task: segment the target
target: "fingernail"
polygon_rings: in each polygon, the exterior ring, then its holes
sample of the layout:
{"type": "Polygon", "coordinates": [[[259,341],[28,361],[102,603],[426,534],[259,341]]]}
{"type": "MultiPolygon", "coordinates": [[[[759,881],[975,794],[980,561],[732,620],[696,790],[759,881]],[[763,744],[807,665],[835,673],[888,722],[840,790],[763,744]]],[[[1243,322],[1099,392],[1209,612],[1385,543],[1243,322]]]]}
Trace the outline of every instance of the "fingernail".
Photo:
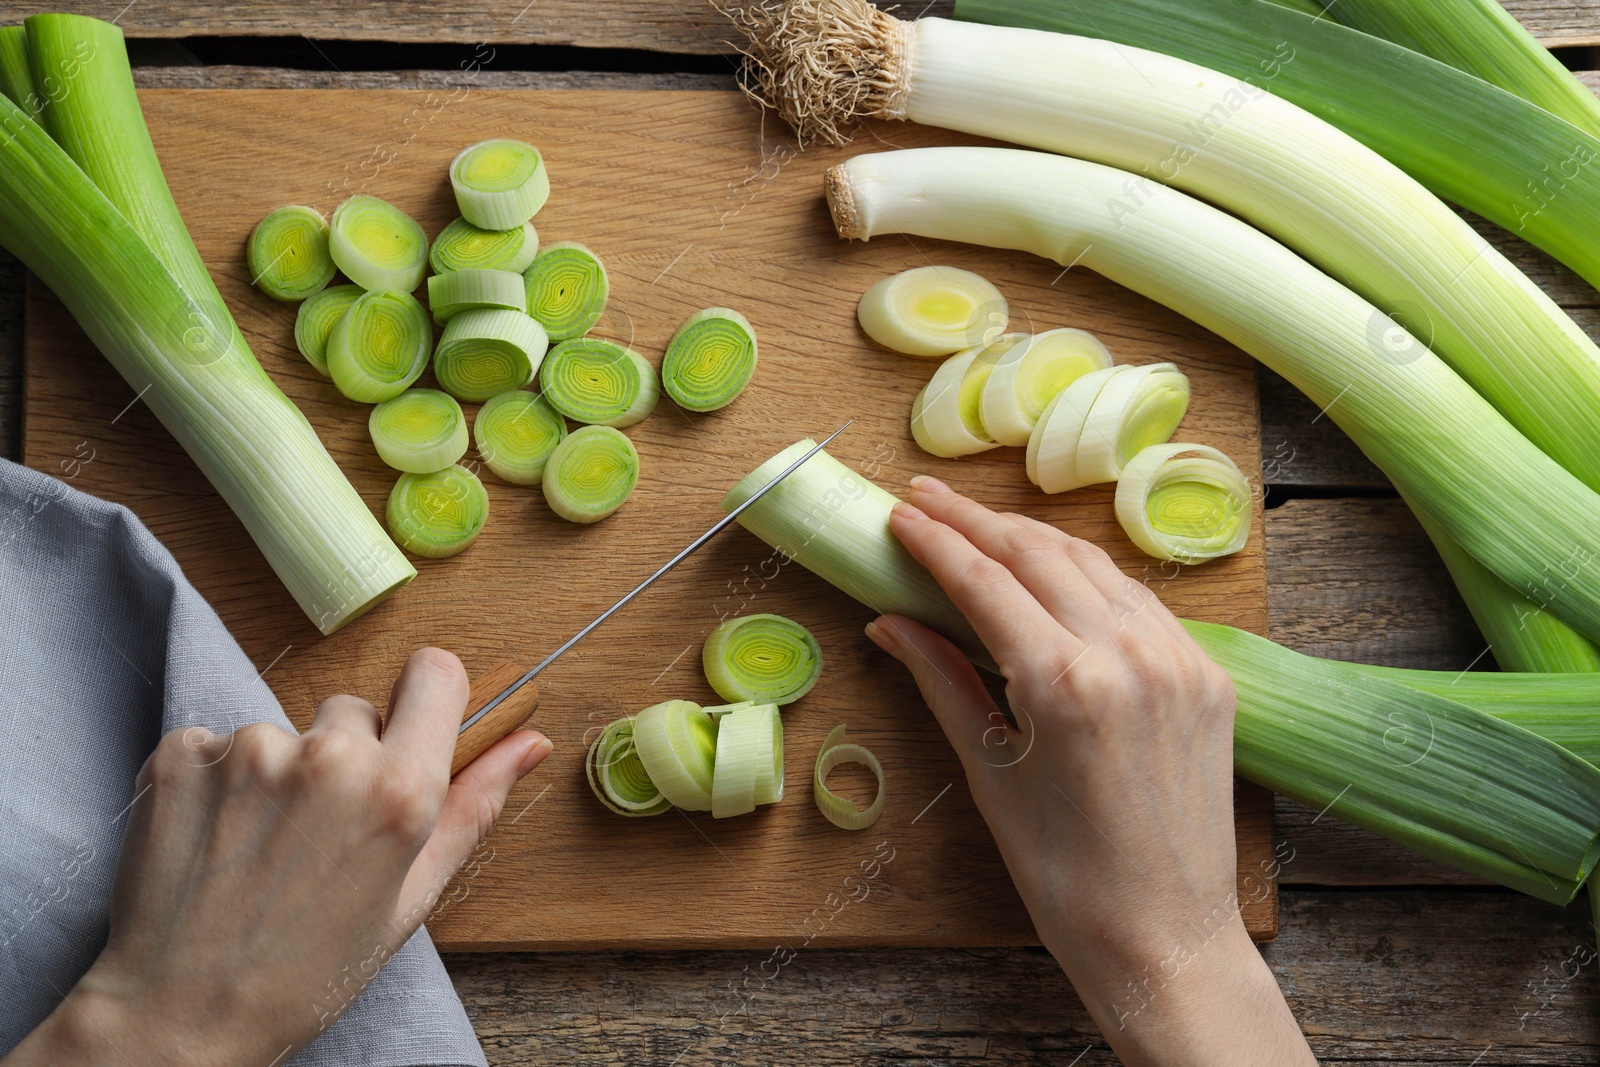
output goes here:
{"type": "Polygon", "coordinates": [[[891,628],[881,625],[875,620],[866,624],[865,631],[866,635],[882,650],[897,657],[901,646],[898,637],[891,628]]]}
{"type": "Polygon", "coordinates": [[[897,502],[892,509],[892,514],[911,520],[925,520],[929,517],[919,509],[905,502],[897,502]]]}
{"type": "Polygon", "coordinates": [[[937,478],[924,475],[918,475],[911,478],[910,483],[912,487],[918,490],[928,492],[953,492],[949,486],[937,478]]]}
{"type": "Polygon", "coordinates": [[[521,733],[531,734],[536,739],[529,747],[519,765],[518,772],[519,778],[528,774],[549,755],[553,747],[551,741],[544,735],[536,731],[522,729],[521,733]]]}

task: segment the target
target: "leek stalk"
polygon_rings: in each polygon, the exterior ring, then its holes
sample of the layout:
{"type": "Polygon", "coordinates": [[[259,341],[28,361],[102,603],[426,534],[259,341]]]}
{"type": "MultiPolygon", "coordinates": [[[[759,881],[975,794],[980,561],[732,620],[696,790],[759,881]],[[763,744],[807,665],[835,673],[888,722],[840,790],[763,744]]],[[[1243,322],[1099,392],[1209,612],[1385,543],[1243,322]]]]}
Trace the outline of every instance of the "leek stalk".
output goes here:
{"type": "MultiPolygon", "coordinates": [[[[1560,904],[1569,901],[1594,866],[1600,819],[1600,770],[1553,742],[1482,710],[1356,666],[1312,659],[1230,627],[1185,623],[1202,648],[1230,673],[1239,696],[1235,728],[1235,761],[1240,773],[1277,791],[1465,870],[1560,904]]],[[[927,624],[969,649],[980,648],[966,622],[929,573],[911,558],[890,532],[889,517],[895,498],[823,452],[816,455],[739,516],[739,522],[765,542],[876,611],[902,613],[927,624]]],[[[722,501],[729,511],[813,445],[804,440],[779,453],[740,482],[722,501]]],[[[1036,189],[1071,189],[1070,183],[1032,185],[1036,189]]]]}
{"type": "Polygon", "coordinates": [[[858,156],[827,172],[827,186],[833,217],[841,235],[865,239],[878,234],[903,233],[1018,249],[1096,271],[1210,328],[1288,379],[1327,412],[1400,489],[1418,502],[1471,554],[1510,585],[1592,640],[1600,635],[1600,572],[1593,564],[1592,531],[1600,526],[1600,497],[1536,447],[1426,347],[1394,326],[1408,347],[1408,362],[1392,362],[1371,344],[1371,326],[1382,313],[1263,234],[1225,213],[1163,186],[1153,186],[1139,211],[1120,217],[1104,206],[1126,189],[1127,173],[1089,162],[1025,151],[981,148],[933,148],[858,156]]]}
{"type": "Polygon", "coordinates": [[[334,463],[301,413],[274,385],[251,354],[193,248],[155,161],[137,104],[120,33],[114,26],[77,16],[52,15],[29,20],[28,46],[45,45],[71,57],[86,40],[94,58],[82,61],[73,92],[51,103],[54,127],[88,165],[89,174],[8,98],[0,102],[0,242],[57,294],[97,347],[170,431],[241,520],[295,600],[321,632],[330,634],[416,575],[334,463]]]}
{"type": "Polygon", "coordinates": [[[1473,75],[1533,103],[1590,134],[1600,136],[1600,100],[1518,22],[1497,0],[1430,0],[1425,4],[1409,0],[1336,0],[1326,12],[1339,23],[1398,44],[1473,75]]]}
{"type": "Polygon", "coordinates": [[[25,112],[34,116],[42,105],[42,101],[38,96],[29,63],[25,28],[20,25],[0,27],[0,95],[4,95],[25,112]]]}

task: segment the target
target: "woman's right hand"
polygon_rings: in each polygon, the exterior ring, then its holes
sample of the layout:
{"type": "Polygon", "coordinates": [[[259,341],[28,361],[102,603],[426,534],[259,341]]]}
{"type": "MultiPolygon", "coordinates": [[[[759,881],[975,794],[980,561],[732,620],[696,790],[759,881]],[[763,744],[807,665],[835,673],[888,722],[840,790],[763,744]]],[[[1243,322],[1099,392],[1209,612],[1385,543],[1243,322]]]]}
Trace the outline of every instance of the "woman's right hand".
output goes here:
{"type": "Polygon", "coordinates": [[[961,759],[971,789],[1039,933],[1122,1058],[1129,1064],[1311,1064],[1315,1061],[1238,915],[1232,797],[1233,686],[1149,589],[1125,576],[1095,545],[1023,516],[996,514],[931,479],[914,479],[911,503],[895,507],[892,531],[936,578],[969,620],[1000,669],[1017,729],[1010,728],[967,659],[948,641],[911,619],[885,615],[868,628],[873,640],[907,666],[961,759]]]}

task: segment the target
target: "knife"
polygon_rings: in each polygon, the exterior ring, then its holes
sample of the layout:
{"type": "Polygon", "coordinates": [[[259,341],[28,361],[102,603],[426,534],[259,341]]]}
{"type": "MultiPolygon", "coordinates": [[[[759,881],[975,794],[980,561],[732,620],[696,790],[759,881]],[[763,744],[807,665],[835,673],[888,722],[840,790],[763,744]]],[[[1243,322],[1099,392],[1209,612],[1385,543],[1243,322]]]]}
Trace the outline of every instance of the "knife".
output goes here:
{"type": "Polygon", "coordinates": [[[737,519],[739,515],[843,432],[854,420],[848,420],[685,547],[644,580],[525,673],[517,664],[506,662],[480,676],[472,683],[462,725],[459,730],[451,767],[452,777],[498,740],[527,721],[537,708],[539,695],[531,679],[696,550],[737,519]]]}

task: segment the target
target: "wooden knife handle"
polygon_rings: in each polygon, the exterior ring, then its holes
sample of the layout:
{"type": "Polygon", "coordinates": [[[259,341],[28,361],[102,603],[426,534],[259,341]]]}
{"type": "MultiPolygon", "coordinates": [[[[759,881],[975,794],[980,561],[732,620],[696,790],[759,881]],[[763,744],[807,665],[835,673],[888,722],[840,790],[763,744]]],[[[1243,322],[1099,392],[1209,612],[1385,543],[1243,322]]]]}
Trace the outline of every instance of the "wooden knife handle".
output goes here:
{"type": "MultiPolygon", "coordinates": [[[[525,723],[537,708],[539,696],[535,683],[530,681],[508,697],[465,732],[458,736],[451,766],[452,777],[501,738],[525,723]]],[[[513,663],[504,663],[480,676],[472,682],[463,722],[524,675],[525,669],[513,663]]]]}

